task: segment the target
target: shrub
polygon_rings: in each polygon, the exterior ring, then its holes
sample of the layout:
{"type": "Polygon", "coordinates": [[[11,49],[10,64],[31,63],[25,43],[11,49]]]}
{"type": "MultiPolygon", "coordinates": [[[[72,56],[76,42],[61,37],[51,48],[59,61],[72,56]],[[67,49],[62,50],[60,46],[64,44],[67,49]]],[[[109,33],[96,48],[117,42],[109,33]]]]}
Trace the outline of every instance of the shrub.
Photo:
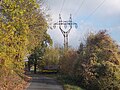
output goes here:
{"type": "Polygon", "coordinates": [[[82,43],[79,51],[79,60],[78,58],[76,65],[75,63],[76,68],[76,72],[75,75],[78,79],[78,84],[83,86],[84,87],[88,90],[119,90],[120,88],[120,64],[119,53],[118,55],[119,50],[117,45],[111,38],[107,33],[106,35],[106,31],[101,31],[96,34],[90,34],[87,39],[86,42],[86,44],[83,48],[82,43]]]}
{"type": "Polygon", "coordinates": [[[77,55],[76,51],[71,49],[72,50],[65,51],[64,53],[60,58],[60,71],[65,74],[68,75],[73,76],[74,72],[74,65],[76,61],[77,57],[77,55]]]}

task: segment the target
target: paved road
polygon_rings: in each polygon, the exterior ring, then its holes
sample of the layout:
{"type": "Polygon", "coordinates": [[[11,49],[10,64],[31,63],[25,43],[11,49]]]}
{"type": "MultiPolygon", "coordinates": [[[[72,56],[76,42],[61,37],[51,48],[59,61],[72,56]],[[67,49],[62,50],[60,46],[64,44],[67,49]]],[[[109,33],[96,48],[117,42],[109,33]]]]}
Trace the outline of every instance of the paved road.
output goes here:
{"type": "Polygon", "coordinates": [[[58,85],[57,81],[51,78],[45,77],[46,76],[36,75],[32,75],[32,79],[30,83],[30,86],[26,89],[29,90],[63,90],[63,88],[59,83],[58,85]]]}

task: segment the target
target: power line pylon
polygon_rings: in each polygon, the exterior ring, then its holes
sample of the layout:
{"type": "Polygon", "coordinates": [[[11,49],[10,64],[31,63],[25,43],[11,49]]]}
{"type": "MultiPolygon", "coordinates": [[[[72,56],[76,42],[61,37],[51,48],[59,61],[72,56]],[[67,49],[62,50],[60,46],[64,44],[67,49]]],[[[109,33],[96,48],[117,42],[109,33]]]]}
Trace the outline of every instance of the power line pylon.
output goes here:
{"type": "Polygon", "coordinates": [[[76,29],[77,27],[77,23],[73,23],[72,20],[72,15],[70,13],[70,17],[68,21],[62,21],[61,15],[59,13],[59,22],[53,24],[55,25],[52,27],[56,28],[56,26],[59,26],[59,28],[62,33],[64,37],[64,48],[68,48],[68,35],[70,32],[74,24],[76,29]],[[66,31],[63,29],[68,29],[67,28],[69,25],[69,29],[66,31]],[[65,28],[63,28],[63,27],[64,27],[65,28]]]}

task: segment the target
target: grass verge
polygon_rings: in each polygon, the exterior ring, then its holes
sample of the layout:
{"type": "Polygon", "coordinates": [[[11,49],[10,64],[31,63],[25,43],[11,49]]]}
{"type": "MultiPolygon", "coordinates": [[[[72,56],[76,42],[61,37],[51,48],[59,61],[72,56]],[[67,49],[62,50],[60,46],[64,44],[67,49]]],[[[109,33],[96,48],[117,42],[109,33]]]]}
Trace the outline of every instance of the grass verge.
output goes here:
{"type": "Polygon", "coordinates": [[[77,86],[74,78],[69,77],[65,75],[55,74],[44,74],[45,76],[50,77],[56,79],[59,83],[63,85],[64,90],[85,90],[81,88],[82,87],[77,86]]]}
{"type": "Polygon", "coordinates": [[[64,88],[64,90],[85,90],[80,87],[76,85],[76,80],[74,78],[64,75],[57,75],[57,80],[58,80],[63,84],[64,88]]]}

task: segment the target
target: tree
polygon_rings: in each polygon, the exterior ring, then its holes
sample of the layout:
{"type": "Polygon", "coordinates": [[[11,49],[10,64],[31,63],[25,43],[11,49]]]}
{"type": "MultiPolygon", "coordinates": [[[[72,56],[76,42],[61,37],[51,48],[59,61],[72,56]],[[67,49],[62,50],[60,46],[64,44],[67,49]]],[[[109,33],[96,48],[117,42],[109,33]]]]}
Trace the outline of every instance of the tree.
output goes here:
{"type": "Polygon", "coordinates": [[[50,42],[52,42],[50,38],[46,38],[45,41],[42,41],[42,44],[35,47],[35,48],[29,57],[28,65],[29,63],[28,67],[29,65],[29,72],[30,70],[30,66],[34,65],[34,72],[36,75],[36,69],[39,64],[40,61],[41,63],[40,59],[41,61],[41,57],[43,57],[46,51],[46,49],[49,43],[51,46],[52,43],[50,42]]]}
{"type": "Polygon", "coordinates": [[[59,63],[60,54],[59,49],[58,47],[53,48],[51,47],[47,47],[44,54],[42,58],[42,61],[40,63],[41,68],[45,69],[44,68],[45,66],[49,66],[47,67],[51,66],[56,67],[60,65],[58,65],[59,63]]]}
{"type": "Polygon", "coordinates": [[[48,40],[49,36],[46,32],[47,32],[47,22],[44,15],[43,15],[39,6],[39,3],[36,2],[42,0],[1,0],[0,3],[0,72],[4,72],[1,75],[3,74],[3,77],[7,77],[8,74],[5,74],[9,72],[10,73],[15,72],[20,75],[23,73],[24,67],[24,57],[28,56],[26,55],[32,53],[36,47],[40,46],[42,42],[48,40]]]}
{"type": "Polygon", "coordinates": [[[87,90],[97,90],[95,89],[102,90],[108,90],[106,89],[113,90],[119,90],[120,88],[120,75],[119,77],[120,71],[120,64],[119,53],[118,55],[119,50],[117,45],[107,33],[106,35],[106,31],[101,31],[96,34],[90,34],[87,39],[86,41],[86,45],[84,45],[84,50],[82,51],[78,51],[80,52],[78,61],[79,63],[77,68],[76,75],[79,79],[78,81],[82,83],[79,83],[84,86],[87,90]]]}
{"type": "Polygon", "coordinates": [[[72,77],[74,76],[74,66],[76,62],[77,58],[77,53],[74,49],[70,49],[70,47],[66,52],[65,50],[63,54],[60,58],[60,69],[61,73],[68,75],[72,77]]]}

